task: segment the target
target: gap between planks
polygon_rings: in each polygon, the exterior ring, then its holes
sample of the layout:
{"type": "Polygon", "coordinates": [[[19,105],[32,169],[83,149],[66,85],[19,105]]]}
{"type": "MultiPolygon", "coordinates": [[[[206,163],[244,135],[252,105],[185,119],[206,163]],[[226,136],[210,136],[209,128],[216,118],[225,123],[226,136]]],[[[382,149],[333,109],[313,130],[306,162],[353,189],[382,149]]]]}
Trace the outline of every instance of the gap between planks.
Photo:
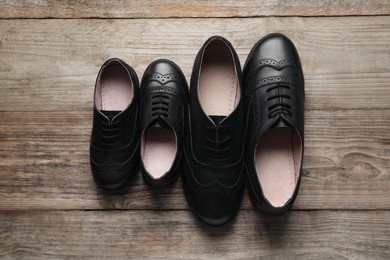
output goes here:
{"type": "Polygon", "coordinates": [[[181,1],[169,0],[155,1],[151,0],[137,1],[130,0],[120,1],[71,1],[71,2],[55,0],[21,1],[3,1],[0,13],[0,18],[103,18],[145,18],[149,19],[156,18],[160,19],[165,18],[172,19],[185,17],[208,18],[216,17],[221,18],[225,17],[228,18],[245,17],[252,18],[257,17],[280,16],[335,16],[386,15],[390,14],[390,6],[387,0],[373,0],[369,1],[359,0],[331,1],[310,1],[300,0],[290,1],[268,0],[258,1],[244,0],[240,1],[228,0],[221,0],[209,1],[205,0],[193,1],[181,1]]]}
{"type": "Polygon", "coordinates": [[[0,55],[2,59],[0,66],[0,85],[2,92],[0,99],[0,111],[37,111],[86,110],[92,108],[93,90],[97,72],[104,61],[110,57],[119,57],[135,68],[140,79],[145,69],[153,60],[160,58],[169,58],[180,66],[189,81],[195,55],[209,35],[221,34],[229,39],[235,47],[243,64],[250,50],[259,38],[271,32],[277,31],[285,34],[291,38],[297,47],[301,57],[306,81],[306,110],[373,109],[390,108],[390,89],[388,85],[390,74],[388,66],[390,59],[388,46],[390,37],[390,15],[381,17],[299,18],[277,18],[231,19],[207,19],[135,20],[130,22],[112,19],[108,21],[96,20],[41,20],[31,23],[27,20],[0,21],[0,55]]]}

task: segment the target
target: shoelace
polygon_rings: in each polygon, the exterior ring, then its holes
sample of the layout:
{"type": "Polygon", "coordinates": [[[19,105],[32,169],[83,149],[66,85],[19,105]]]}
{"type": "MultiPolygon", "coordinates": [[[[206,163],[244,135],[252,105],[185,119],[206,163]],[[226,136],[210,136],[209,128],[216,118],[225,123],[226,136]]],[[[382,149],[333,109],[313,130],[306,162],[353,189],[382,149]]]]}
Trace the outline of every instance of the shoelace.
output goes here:
{"type": "Polygon", "coordinates": [[[232,138],[231,137],[227,135],[226,131],[230,127],[225,125],[223,126],[215,126],[207,127],[207,136],[206,138],[208,146],[205,148],[211,152],[208,154],[213,156],[208,156],[208,159],[218,162],[222,162],[230,160],[230,157],[228,151],[230,150],[230,146],[228,141],[232,138]]]}
{"type": "Polygon", "coordinates": [[[110,122],[102,121],[102,126],[103,124],[102,131],[103,132],[102,137],[103,141],[101,142],[105,145],[112,146],[119,144],[119,129],[120,131],[119,123],[118,121],[112,122],[110,122]]]}
{"type": "Polygon", "coordinates": [[[158,116],[160,115],[164,117],[168,117],[169,105],[169,101],[170,97],[169,95],[161,94],[160,93],[152,96],[152,106],[151,108],[152,112],[152,116],[158,116]]]}
{"type": "Polygon", "coordinates": [[[281,113],[289,116],[292,117],[291,106],[290,104],[285,102],[284,100],[286,99],[291,100],[291,95],[286,93],[280,93],[279,90],[281,88],[291,91],[291,87],[290,86],[286,84],[282,84],[278,83],[279,84],[271,84],[266,90],[267,93],[270,93],[272,91],[277,90],[277,93],[271,94],[271,95],[267,97],[266,102],[273,101],[275,102],[267,107],[267,111],[269,111],[268,118],[270,119],[276,116],[281,113]]]}

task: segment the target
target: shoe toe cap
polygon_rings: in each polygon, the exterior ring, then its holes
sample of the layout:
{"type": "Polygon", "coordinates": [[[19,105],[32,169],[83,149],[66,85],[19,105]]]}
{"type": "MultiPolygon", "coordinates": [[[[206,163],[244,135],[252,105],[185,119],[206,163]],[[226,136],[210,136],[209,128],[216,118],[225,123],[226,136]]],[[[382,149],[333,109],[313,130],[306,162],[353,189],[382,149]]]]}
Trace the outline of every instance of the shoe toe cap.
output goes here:
{"type": "Polygon", "coordinates": [[[222,225],[228,222],[235,217],[239,209],[241,201],[242,195],[241,191],[231,195],[227,195],[220,192],[206,192],[206,193],[195,191],[187,186],[185,189],[187,200],[190,207],[197,217],[204,222],[210,225],[216,225],[214,226],[222,225]]]}
{"type": "Polygon", "coordinates": [[[162,60],[157,60],[151,63],[147,69],[147,71],[151,73],[156,72],[157,72],[164,75],[169,74],[171,74],[180,75],[181,73],[177,66],[172,61],[161,59],[162,60]]]}
{"type": "Polygon", "coordinates": [[[276,61],[280,61],[288,59],[292,61],[299,60],[298,54],[294,45],[289,38],[282,34],[274,33],[276,34],[271,34],[265,37],[258,42],[255,47],[252,55],[256,56],[256,60],[263,59],[273,59],[276,61]]]}
{"type": "Polygon", "coordinates": [[[109,191],[116,190],[121,188],[128,183],[131,178],[137,171],[137,165],[130,166],[126,169],[122,169],[111,164],[106,165],[102,166],[101,165],[97,165],[91,160],[91,168],[94,179],[97,184],[102,188],[109,191]]]}
{"type": "Polygon", "coordinates": [[[228,222],[235,217],[238,211],[239,207],[239,203],[234,202],[230,199],[224,198],[222,199],[217,197],[216,195],[214,199],[207,198],[209,200],[201,205],[196,205],[198,216],[201,220],[210,225],[216,225],[214,226],[222,225],[228,222]],[[223,202],[224,199],[228,201],[223,202]]]}

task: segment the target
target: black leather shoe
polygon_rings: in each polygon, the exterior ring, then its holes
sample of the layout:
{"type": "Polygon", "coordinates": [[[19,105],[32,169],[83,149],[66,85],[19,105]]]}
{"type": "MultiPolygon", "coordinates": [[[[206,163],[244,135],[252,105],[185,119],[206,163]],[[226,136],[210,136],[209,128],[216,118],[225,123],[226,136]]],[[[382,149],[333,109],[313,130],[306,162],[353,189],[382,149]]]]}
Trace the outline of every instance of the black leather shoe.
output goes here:
{"type": "Polygon", "coordinates": [[[184,117],[187,112],[187,105],[188,86],[185,78],[179,67],[171,61],[167,60],[157,60],[150,64],[144,74],[141,84],[141,99],[140,108],[141,130],[141,171],[144,179],[150,184],[156,186],[163,186],[171,183],[177,179],[178,175],[181,171],[180,163],[182,156],[184,132],[184,117]]]}
{"type": "Polygon", "coordinates": [[[137,75],[131,67],[121,60],[114,58],[105,62],[98,74],[95,87],[93,123],[90,146],[90,159],[91,169],[95,182],[102,188],[106,190],[115,190],[124,186],[138,170],[139,162],[139,124],[138,120],[139,88],[137,75]]]}
{"type": "Polygon", "coordinates": [[[222,225],[232,219],[236,214],[239,208],[244,187],[243,140],[244,126],[241,77],[241,71],[239,59],[231,44],[225,39],[215,35],[206,41],[195,59],[191,80],[189,105],[190,111],[187,124],[187,133],[185,141],[185,153],[183,183],[185,195],[190,208],[204,222],[211,225],[222,225]]]}
{"type": "Polygon", "coordinates": [[[271,34],[261,39],[253,48],[247,59],[243,74],[245,89],[245,99],[247,119],[246,149],[245,153],[248,178],[248,188],[251,201],[256,208],[265,213],[272,214],[283,213],[291,207],[297,195],[301,177],[304,141],[304,79],[299,57],[294,45],[286,36],[279,34],[271,34]]]}

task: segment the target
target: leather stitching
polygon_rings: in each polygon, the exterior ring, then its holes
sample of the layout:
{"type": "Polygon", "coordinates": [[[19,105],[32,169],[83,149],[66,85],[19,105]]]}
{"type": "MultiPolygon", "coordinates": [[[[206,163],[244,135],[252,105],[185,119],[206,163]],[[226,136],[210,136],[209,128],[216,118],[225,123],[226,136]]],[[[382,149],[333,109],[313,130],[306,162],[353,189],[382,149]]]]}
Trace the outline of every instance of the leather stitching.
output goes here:
{"type": "Polygon", "coordinates": [[[272,67],[277,70],[280,70],[286,67],[290,67],[297,68],[299,67],[299,65],[295,63],[288,60],[288,59],[280,61],[279,62],[275,60],[271,59],[263,59],[259,61],[258,61],[254,67],[250,70],[246,78],[245,84],[249,83],[248,82],[257,71],[261,68],[265,66],[269,66],[272,67]]]}

